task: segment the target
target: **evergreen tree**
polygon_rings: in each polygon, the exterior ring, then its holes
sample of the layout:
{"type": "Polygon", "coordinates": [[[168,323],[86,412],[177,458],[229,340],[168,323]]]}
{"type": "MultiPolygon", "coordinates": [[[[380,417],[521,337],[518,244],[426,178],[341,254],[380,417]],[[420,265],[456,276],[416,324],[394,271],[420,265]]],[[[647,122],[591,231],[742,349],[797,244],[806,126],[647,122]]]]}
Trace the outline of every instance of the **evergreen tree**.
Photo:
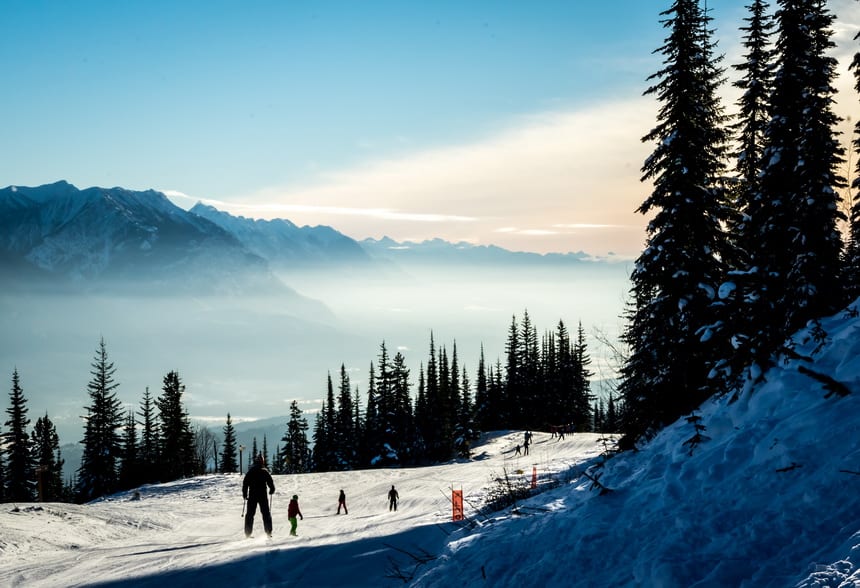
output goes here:
{"type": "Polygon", "coordinates": [[[479,430],[485,430],[488,423],[492,421],[489,417],[490,406],[487,373],[483,344],[481,344],[475,387],[474,412],[476,425],[479,430]]]}
{"type": "Polygon", "coordinates": [[[504,396],[504,402],[499,413],[499,421],[501,426],[507,425],[513,428],[526,428],[520,413],[521,405],[523,401],[524,393],[522,389],[522,378],[519,372],[520,360],[522,354],[520,340],[520,333],[515,314],[513,315],[509,329],[505,348],[506,356],[506,388],[504,396]]]}
{"type": "Polygon", "coordinates": [[[138,452],[138,458],[140,466],[140,483],[153,483],[158,481],[160,476],[159,468],[160,458],[159,450],[161,443],[155,412],[155,406],[148,387],[146,387],[138,415],[142,419],[138,422],[141,426],[138,452]]]}
{"type": "MultiPolygon", "coordinates": [[[[0,449],[0,502],[6,502],[6,474],[5,459],[4,452],[0,449]]],[[[0,429],[0,439],[2,439],[2,429],[0,429]]]]}
{"type": "Polygon", "coordinates": [[[471,395],[471,388],[465,366],[462,373],[461,388],[461,400],[457,409],[457,422],[454,433],[455,440],[453,445],[458,456],[462,458],[469,458],[471,455],[471,445],[474,440],[478,438],[478,432],[474,417],[474,406],[471,395]]]}
{"type": "Polygon", "coordinates": [[[285,467],[285,471],[290,474],[310,472],[311,454],[307,437],[308,423],[297,403],[294,399],[290,405],[290,418],[287,424],[287,429],[282,439],[284,443],[282,457],[285,467]]]}
{"type": "MultiPolygon", "coordinates": [[[[733,67],[742,75],[733,85],[743,91],[738,101],[738,118],[731,128],[738,141],[739,149],[735,155],[737,171],[739,175],[739,192],[742,196],[738,208],[745,211],[747,199],[756,189],[762,163],[762,155],[766,142],[766,126],[770,119],[769,99],[773,90],[775,52],[771,45],[774,23],[768,12],[768,3],[763,0],[754,0],[747,8],[751,15],[743,20],[748,24],[742,27],[743,37],[743,45],[746,51],[743,62],[733,67]]],[[[744,243],[742,249],[749,250],[752,243],[744,243]]]]}
{"type": "MultiPolygon", "coordinates": [[[[411,408],[409,394],[408,370],[405,365],[405,359],[399,351],[392,362],[389,356],[384,340],[380,347],[376,390],[377,430],[374,436],[376,446],[371,445],[371,465],[380,466],[402,464],[408,459],[409,442],[408,437],[411,427],[411,408]]],[[[372,426],[368,421],[367,427],[372,426]]]]}
{"type": "Polygon", "coordinates": [[[518,394],[516,401],[516,411],[513,415],[519,415],[519,420],[515,418],[511,423],[520,428],[531,429],[540,428],[547,423],[540,422],[538,407],[545,399],[539,397],[537,393],[541,390],[540,357],[539,341],[536,328],[532,322],[527,310],[523,314],[518,352],[515,359],[518,365],[517,371],[518,385],[514,387],[518,394]]]}
{"type": "MultiPolygon", "coordinates": [[[[848,222],[848,238],[845,250],[845,268],[846,294],[848,300],[855,300],[860,294],[860,119],[854,124],[854,136],[852,144],[854,152],[857,156],[855,167],[855,177],[851,185],[855,191],[851,204],[848,222]]],[[[855,53],[851,66],[855,78],[855,89],[860,95],[860,51],[855,53]]],[[[855,41],[860,39],[860,33],[854,36],[855,41]]]]}
{"type": "Polygon", "coordinates": [[[54,425],[46,413],[44,417],[38,418],[31,434],[31,444],[36,467],[39,499],[45,502],[66,501],[66,494],[63,487],[62,472],[64,461],[61,457],[58,434],[54,425]]]}
{"type": "Polygon", "coordinates": [[[607,433],[617,433],[619,430],[619,419],[614,396],[610,393],[607,405],[603,427],[603,431],[607,433]]]}
{"type": "Polygon", "coordinates": [[[162,395],[154,401],[159,412],[158,416],[159,420],[161,442],[160,453],[162,457],[161,464],[163,481],[170,481],[193,475],[195,470],[195,453],[194,438],[190,420],[181,400],[185,389],[177,371],[171,371],[163,378],[162,395]]]}
{"type": "Polygon", "coordinates": [[[592,398],[590,379],[594,374],[588,368],[592,361],[588,353],[585,335],[581,321],[577,330],[577,339],[572,350],[573,363],[575,367],[574,377],[573,400],[572,405],[574,418],[574,422],[579,425],[584,425],[591,421],[590,409],[592,398]]]}
{"type": "Polygon", "coordinates": [[[453,444],[454,440],[454,428],[456,424],[456,414],[458,399],[454,389],[451,366],[446,348],[444,344],[439,350],[438,362],[439,374],[439,403],[436,408],[440,442],[439,450],[435,458],[438,461],[448,460],[452,457],[454,450],[453,444]]]}
{"type": "Polygon", "coordinates": [[[270,464],[270,473],[274,475],[281,475],[285,473],[282,464],[281,459],[282,453],[280,445],[278,444],[275,449],[271,457],[270,464]]]}
{"type": "Polygon", "coordinates": [[[122,440],[118,430],[122,427],[124,420],[120,402],[115,392],[119,385],[114,381],[115,371],[114,364],[109,361],[105,342],[102,337],[91,367],[91,379],[87,387],[90,398],[90,404],[86,409],[84,438],[81,442],[84,446],[81,463],[78,473],[75,492],[79,501],[86,502],[118,490],[117,479],[118,461],[122,452],[122,440]]]}
{"type": "Polygon", "coordinates": [[[406,365],[406,360],[401,352],[397,352],[393,360],[391,371],[392,388],[391,386],[392,401],[389,424],[391,442],[396,444],[400,463],[409,463],[413,458],[413,412],[410,394],[410,372],[406,365]]]}
{"type": "Polygon", "coordinates": [[[424,371],[424,367],[423,362],[419,364],[418,386],[414,409],[414,417],[413,422],[414,430],[413,449],[414,455],[413,457],[416,462],[423,462],[427,457],[426,433],[430,427],[430,423],[429,408],[426,395],[426,383],[424,371]]]}
{"type": "Polygon", "coordinates": [[[373,461],[381,444],[381,420],[379,414],[379,407],[377,397],[375,369],[374,364],[371,362],[368,375],[368,381],[367,400],[362,435],[363,440],[361,460],[364,465],[373,465],[373,461]]]}
{"type": "Polygon", "coordinates": [[[232,421],[230,413],[228,411],[225,425],[223,429],[224,439],[220,461],[221,473],[234,473],[238,472],[237,452],[238,454],[236,434],[232,421]]]}
{"type": "Polygon", "coordinates": [[[326,400],[323,400],[318,416],[315,423],[313,436],[314,444],[314,457],[313,470],[320,472],[333,471],[336,459],[335,457],[331,440],[334,434],[333,425],[332,427],[334,409],[329,402],[333,402],[334,397],[332,383],[330,373],[327,379],[327,384],[328,390],[326,400]]]}
{"type": "Polygon", "coordinates": [[[841,238],[836,227],[840,216],[836,189],[845,183],[835,171],[842,162],[843,151],[835,137],[835,126],[839,119],[832,112],[836,60],[830,56],[833,17],[820,0],[780,0],[776,18],[778,27],[776,73],[770,105],[771,117],[766,129],[767,145],[763,153],[760,179],[748,210],[750,236],[756,247],[750,251],[749,290],[744,316],[751,328],[748,340],[742,348],[753,380],[761,378],[791,334],[809,321],[833,312],[844,302],[841,286],[841,238]]]}
{"type": "Polygon", "coordinates": [[[119,473],[119,488],[124,489],[133,488],[141,484],[140,475],[141,471],[138,450],[139,450],[135,417],[133,411],[129,411],[127,414],[123,431],[122,452],[119,473]]]}
{"type": "Polygon", "coordinates": [[[556,349],[557,358],[555,364],[558,371],[557,381],[558,391],[553,398],[553,407],[556,417],[551,422],[557,425],[561,425],[579,421],[577,410],[576,397],[580,383],[579,379],[580,375],[569,333],[563,321],[559,320],[555,333],[556,349]]]}
{"type": "Polygon", "coordinates": [[[655,213],[648,225],[646,246],[636,263],[631,277],[633,306],[623,338],[632,352],[622,371],[622,390],[628,414],[624,427],[623,446],[630,447],[643,436],[649,435],[699,405],[707,396],[707,349],[701,341],[703,329],[715,321],[711,304],[724,273],[722,261],[728,256],[720,223],[727,217],[725,191],[718,183],[723,174],[726,149],[725,117],[716,92],[722,79],[709,28],[711,19],[695,0],[677,0],[662,15],[669,34],[659,52],[665,56],[664,67],[648,79],[656,81],[645,93],[657,96],[661,104],[657,126],[642,139],[656,143],[656,149],[643,166],[643,181],[653,180],[653,191],[637,211],[643,214],[655,213]]]}
{"type": "Polygon", "coordinates": [[[421,413],[418,417],[420,421],[420,430],[419,434],[423,440],[425,457],[436,461],[443,443],[442,426],[442,417],[441,413],[443,404],[440,389],[439,367],[437,361],[434,335],[432,330],[430,334],[429,353],[425,381],[424,401],[421,413]]]}
{"type": "Polygon", "coordinates": [[[338,392],[335,433],[335,441],[337,461],[337,469],[346,470],[354,468],[357,464],[356,443],[358,439],[355,429],[353,417],[354,409],[349,376],[343,363],[340,372],[340,380],[338,392]]]}
{"type": "Polygon", "coordinates": [[[357,385],[354,392],[353,401],[354,414],[353,417],[353,425],[354,463],[356,467],[361,464],[361,457],[367,453],[364,443],[366,433],[364,427],[364,419],[361,412],[361,399],[360,392],[357,385]]]}
{"type": "Polygon", "coordinates": [[[30,421],[27,415],[28,411],[17,368],[13,370],[12,381],[12,387],[10,393],[10,405],[6,412],[9,418],[5,423],[6,427],[6,432],[2,434],[2,449],[7,463],[5,496],[7,501],[28,502],[33,502],[36,496],[35,468],[31,448],[31,440],[27,431],[30,421]]]}
{"type": "Polygon", "coordinates": [[[267,438],[264,433],[261,449],[261,454],[263,457],[264,463],[269,464],[269,457],[267,445],[267,438]]]}

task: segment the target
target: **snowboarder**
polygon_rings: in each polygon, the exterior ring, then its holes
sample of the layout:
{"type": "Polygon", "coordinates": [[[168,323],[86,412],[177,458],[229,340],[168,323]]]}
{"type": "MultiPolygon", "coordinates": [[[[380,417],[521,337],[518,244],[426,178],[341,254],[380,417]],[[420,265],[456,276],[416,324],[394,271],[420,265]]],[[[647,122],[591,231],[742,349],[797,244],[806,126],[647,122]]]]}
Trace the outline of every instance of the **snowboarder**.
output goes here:
{"type": "Polygon", "coordinates": [[[272,520],[266,493],[267,486],[271,496],[276,490],[270,473],[264,466],[264,461],[262,455],[257,455],[252,466],[244,477],[243,486],[243,499],[247,500],[247,511],[245,517],[244,529],[246,537],[251,537],[257,506],[259,505],[266,534],[271,538],[272,530],[272,520]]]}
{"type": "Polygon", "coordinates": [[[344,510],[344,514],[348,514],[348,510],[347,510],[345,493],[343,489],[341,489],[339,494],[337,514],[339,514],[342,506],[344,510]]]}
{"type": "Polygon", "coordinates": [[[294,494],[288,506],[288,518],[291,525],[290,536],[297,536],[296,530],[298,522],[297,517],[303,520],[303,516],[300,510],[298,502],[298,496],[294,494]]]}
{"type": "Polygon", "coordinates": [[[389,511],[397,511],[397,502],[399,498],[399,494],[394,485],[392,485],[388,493],[389,505],[389,511]]]}

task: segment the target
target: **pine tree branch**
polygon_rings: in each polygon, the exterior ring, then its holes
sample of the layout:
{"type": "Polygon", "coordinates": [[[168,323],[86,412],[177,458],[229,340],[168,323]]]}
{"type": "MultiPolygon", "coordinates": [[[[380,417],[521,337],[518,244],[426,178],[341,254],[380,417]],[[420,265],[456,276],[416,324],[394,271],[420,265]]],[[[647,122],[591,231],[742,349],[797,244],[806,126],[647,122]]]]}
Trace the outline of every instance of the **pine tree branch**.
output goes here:
{"type": "Polygon", "coordinates": [[[844,384],[827,375],[808,368],[800,364],[798,367],[798,372],[805,375],[822,384],[824,389],[828,391],[824,398],[828,398],[835,394],[841,397],[845,397],[851,394],[851,390],[844,384]]]}

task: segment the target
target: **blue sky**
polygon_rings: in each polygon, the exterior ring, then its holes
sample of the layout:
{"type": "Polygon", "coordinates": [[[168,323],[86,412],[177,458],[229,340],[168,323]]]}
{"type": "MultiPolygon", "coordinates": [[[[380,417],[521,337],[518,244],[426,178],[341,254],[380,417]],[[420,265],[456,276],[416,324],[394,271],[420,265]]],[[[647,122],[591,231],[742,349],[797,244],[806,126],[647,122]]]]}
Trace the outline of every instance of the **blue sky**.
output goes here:
{"type": "MultiPolygon", "coordinates": [[[[577,251],[634,256],[641,247],[645,220],[632,212],[649,192],[638,180],[640,165],[652,148],[639,142],[654,122],[655,104],[641,95],[661,58],[652,54],[665,35],[658,18],[670,1],[562,2],[237,2],[217,1],[77,2],[1,0],[0,5],[0,68],[4,78],[0,107],[5,116],[0,141],[0,184],[36,185],[65,179],[83,189],[92,185],[165,190],[183,205],[201,199],[236,214],[261,218],[284,217],[300,224],[328,224],[356,238],[390,236],[399,239],[445,238],[533,251],[577,251]]],[[[745,0],[712,2],[721,50],[732,64],[745,0]]],[[[838,0],[830,3],[844,25],[842,51],[853,54],[851,40],[860,11],[854,0],[838,0]]]]}

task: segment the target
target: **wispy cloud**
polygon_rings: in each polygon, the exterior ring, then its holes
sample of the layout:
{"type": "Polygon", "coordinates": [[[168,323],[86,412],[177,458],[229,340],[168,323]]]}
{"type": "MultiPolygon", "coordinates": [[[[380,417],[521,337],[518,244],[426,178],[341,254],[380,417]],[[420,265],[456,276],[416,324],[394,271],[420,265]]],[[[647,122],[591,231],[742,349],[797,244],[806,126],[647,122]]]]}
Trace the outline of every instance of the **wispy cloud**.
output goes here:
{"type": "Polygon", "coordinates": [[[582,110],[548,112],[520,118],[507,128],[473,143],[423,150],[319,176],[316,182],[303,186],[272,186],[216,206],[237,214],[262,218],[285,216],[301,224],[329,224],[357,238],[389,236],[419,240],[434,237],[482,244],[493,243],[512,248],[544,251],[607,250],[639,250],[645,221],[633,212],[645,194],[639,182],[639,169],[649,149],[639,142],[653,117],[653,106],[649,99],[636,99],[606,103],[582,110]],[[579,234],[571,229],[589,227],[591,232],[579,234]]]}

